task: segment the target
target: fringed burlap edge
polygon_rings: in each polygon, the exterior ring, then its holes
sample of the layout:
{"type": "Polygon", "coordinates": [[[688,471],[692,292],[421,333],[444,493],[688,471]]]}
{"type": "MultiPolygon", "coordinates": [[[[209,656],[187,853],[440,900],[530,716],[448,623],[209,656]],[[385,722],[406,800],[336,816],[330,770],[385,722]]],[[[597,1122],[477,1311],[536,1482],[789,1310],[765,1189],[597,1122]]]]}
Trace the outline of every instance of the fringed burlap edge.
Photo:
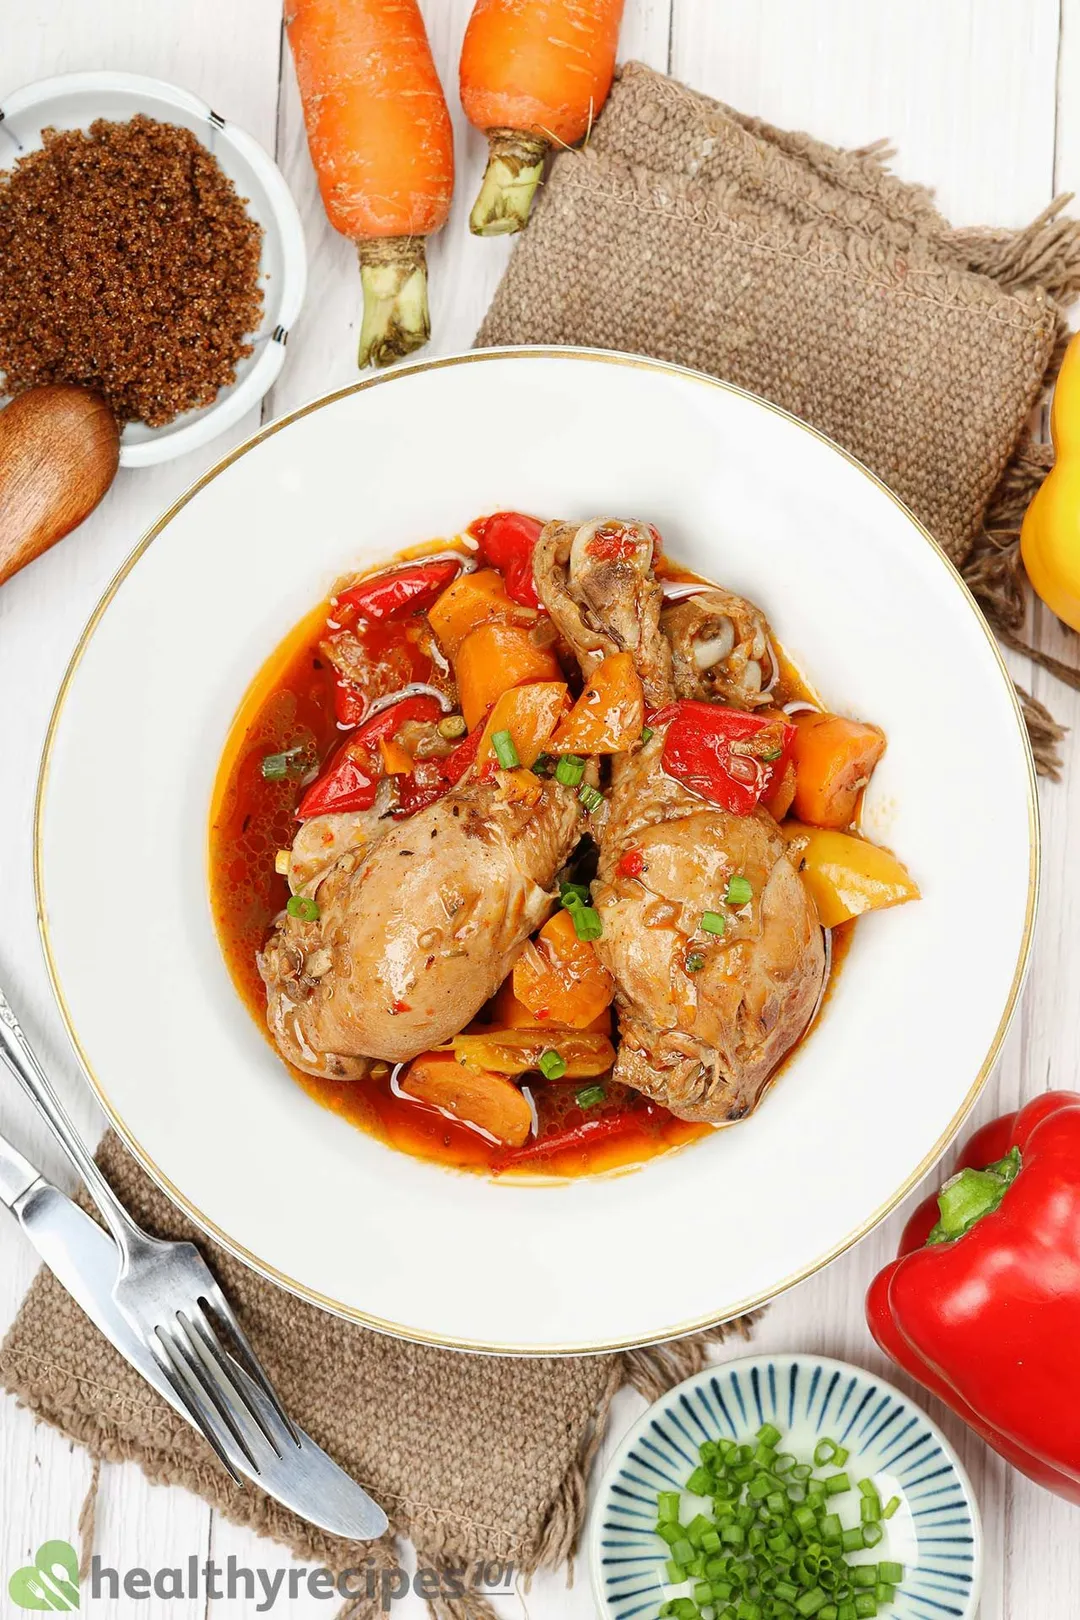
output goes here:
{"type": "MultiPolygon", "coordinates": [[[[227,1519],[285,1547],[298,1561],[326,1568],[338,1575],[363,1563],[379,1571],[393,1569],[400,1563],[400,1539],[392,1527],[380,1540],[358,1546],[307,1525],[255,1489],[243,1492],[245,1512],[231,1511],[219,1488],[223,1477],[209,1454],[200,1471],[188,1458],[173,1462],[166,1450],[148,1447],[142,1409],[129,1437],[97,1419],[79,1402],[72,1379],[58,1380],[56,1369],[43,1366],[43,1375],[8,1382],[8,1392],[43,1421],[82,1445],[92,1458],[92,1476],[79,1517],[80,1571],[85,1579],[92,1561],[103,1463],[136,1462],[152,1484],[179,1485],[193,1491],[227,1519]]],[[[526,1582],[539,1570],[566,1567],[569,1585],[586,1513],[589,1476],[608,1426],[611,1404],[619,1390],[629,1385],[651,1402],[708,1364],[710,1347],[736,1335],[747,1341],[760,1313],[752,1313],[684,1338],[627,1352],[613,1358],[611,1370],[575,1456],[554,1497],[538,1545],[530,1550],[508,1548],[526,1582]]],[[[483,1591],[468,1587],[460,1597],[435,1596],[424,1600],[434,1620],[496,1620],[496,1610],[483,1591]]],[[[432,1525],[429,1531],[412,1538],[419,1570],[458,1560],[449,1531],[432,1525]]],[[[380,1620],[382,1598],[365,1594],[347,1600],[336,1620],[380,1620]]]]}

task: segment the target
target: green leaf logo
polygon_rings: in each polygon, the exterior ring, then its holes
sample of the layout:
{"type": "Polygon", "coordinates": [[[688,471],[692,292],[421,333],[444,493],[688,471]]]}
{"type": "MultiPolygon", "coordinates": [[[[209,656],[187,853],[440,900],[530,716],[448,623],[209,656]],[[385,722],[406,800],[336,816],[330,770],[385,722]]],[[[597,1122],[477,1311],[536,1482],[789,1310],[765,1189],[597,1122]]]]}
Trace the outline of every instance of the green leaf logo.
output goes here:
{"type": "Polygon", "coordinates": [[[34,1563],[18,1570],[10,1578],[8,1589],[11,1599],[22,1609],[45,1611],[67,1611],[79,1608],[79,1561],[73,1547],[65,1541],[53,1540],[45,1543],[38,1549],[34,1563]]]}

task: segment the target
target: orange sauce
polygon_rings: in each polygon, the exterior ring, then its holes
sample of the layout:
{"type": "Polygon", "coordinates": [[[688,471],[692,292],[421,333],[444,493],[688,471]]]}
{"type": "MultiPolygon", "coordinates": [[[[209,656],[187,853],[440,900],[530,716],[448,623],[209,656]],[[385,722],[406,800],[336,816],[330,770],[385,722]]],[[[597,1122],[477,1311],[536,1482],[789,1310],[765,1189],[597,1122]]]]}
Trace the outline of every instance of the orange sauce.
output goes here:
{"type": "MultiPolygon", "coordinates": [[[[295,809],[302,786],[295,775],[267,781],[261,768],[264,756],[300,747],[321,766],[347,733],[335,718],[335,672],[319,648],[334,609],[330,601],[319,604],[282,642],[256,676],[230,729],[214,789],[209,839],[209,881],[212,912],[225,960],[237,991],[268,1041],[265,989],[254,960],[290,894],[287,881],[274,870],[275,852],[290,847],[296,831],[295,809]]],[[[606,1172],[632,1166],[710,1134],[713,1126],[684,1122],[629,1089],[607,1080],[603,1105],[583,1111],[574,1098],[584,1082],[553,1082],[536,1075],[525,1078],[537,1107],[541,1137],[576,1128],[587,1120],[617,1121],[617,1133],[521,1165],[515,1173],[564,1177],[606,1172]]],[[[339,1082],[317,1078],[288,1066],[299,1084],[316,1101],[399,1151],[457,1169],[499,1173],[504,1152],[468,1127],[393,1091],[388,1064],[361,1082],[339,1082]]],[[[432,665],[416,643],[416,616],[360,627],[370,658],[407,660],[411,680],[426,681],[432,665]]],[[[777,696],[780,702],[813,695],[785,659],[777,696]]],[[[847,945],[849,927],[834,933],[832,985],[847,945]]],[[[401,553],[401,562],[447,546],[440,542],[401,553]]],[[[664,561],[659,571],[668,577],[699,578],[664,561]]]]}

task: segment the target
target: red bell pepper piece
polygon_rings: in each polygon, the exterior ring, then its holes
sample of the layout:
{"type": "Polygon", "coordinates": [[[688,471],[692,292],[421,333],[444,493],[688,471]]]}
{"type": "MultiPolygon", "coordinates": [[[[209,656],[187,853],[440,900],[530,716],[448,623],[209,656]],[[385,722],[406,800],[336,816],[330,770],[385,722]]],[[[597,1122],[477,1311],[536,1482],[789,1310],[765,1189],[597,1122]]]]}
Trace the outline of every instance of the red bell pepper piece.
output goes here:
{"type": "Polygon", "coordinates": [[[439,799],[457,783],[475,760],[484,728],[483,721],[446,756],[417,761],[412,773],[400,781],[399,788],[398,813],[404,816],[413,814],[439,799]]]}
{"type": "Polygon", "coordinates": [[[338,594],[332,616],[338,625],[350,625],[358,619],[379,622],[400,617],[430,606],[460,572],[462,563],[451,558],[420,563],[374,576],[338,594]]]}
{"type": "Polygon", "coordinates": [[[363,694],[353,683],[338,675],[334,683],[334,707],[336,723],[342,727],[354,727],[360,723],[367,708],[367,702],[363,694]]]}
{"type": "Polygon", "coordinates": [[[633,879],[639,878],[645,870],[646,863],[643,850],[639,847],[635,846],[627,850],[620,859],[616,868],[617,875],[633,879]]]}
{"type": "Polygon", "coordinates": [[[1080,1093],[1050,1092],[977,1132],[961,1156],[958,1173],[914,1214],[905,1229],[898,1258],[877,1275],[867,1295],[867,1320],[878,1345],[901,1367],[940,1398],[1016,1468],[1054,1493],[1080,1504],[1080,1365],[1076,1349],[1080,1326],[1080,1093]]]}
{"type": "Polygon", "coordinates": [[[680,700],[647,717],[652,729],[667,725],[662,752],[662,768],[693,791],[734,814],[749,815],[784,772],[797,729],[776,715],[762,716],[703,701],[680,700]]]}
{"type": "Polygon", "coordinates": [[[647,1102],[643,1107],[628,1112],[609,1114],[586,1120],[578,1125],[553,1134],[536,1139],[502,1156],[494,1168],[499,1170],[560,1154],[570,1149],[587,1148],[598,1142],[615,1140],[632,1132],[643,1118],[655,1118],[660,1111],[647,1102]]]}
{"type": "Polygon", "coordinates": [[[501,572],[507,593],[517,603],[535,609],[542,607],[536,591],[533,573],[533,554],[536,542],[544,526],[542,521],[524,514],[512,512],[498,512],[471,524],[469,531],[478,542],[480,559],[501,572]]]}
{"type": "Polygon", "coordinates": [[[327,768],[305,793],[296,811],[297,819],[305,820],[321,814],[362,810],[372,807],[381,773],[377,760],[377,746],[380,738],[391,739],[407,721],[433,722],[442,717],[443,708],[434,696],[421,693],[404,698],[373,715],[336,752],[327,768]]]}

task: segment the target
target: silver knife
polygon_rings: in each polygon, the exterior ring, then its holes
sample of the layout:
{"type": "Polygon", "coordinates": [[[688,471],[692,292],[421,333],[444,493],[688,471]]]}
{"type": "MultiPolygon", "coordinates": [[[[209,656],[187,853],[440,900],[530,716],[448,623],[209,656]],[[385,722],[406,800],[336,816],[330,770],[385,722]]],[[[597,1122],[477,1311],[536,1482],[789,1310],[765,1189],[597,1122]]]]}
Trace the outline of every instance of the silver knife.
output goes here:
{"type": "MultiPolygon", "coordinates": [[[[112,1293],[118,1266],[118,1251],[109,1235],[0,1136],[0,1197],[53,1274],[99,1330],[169,1405],[189,1423],[187,1412],[150,1355],[113,1303],[112,1293]]],[[[330,1533],[349,1540],[362,1541],[377,1538],[388,1528],[385,1512],[303,1431],[298,1429],[301,1445],[282,1446],[278,1457],[266,1446],[257,1473],[231,1438],[225,1446],[233,1466],[302,1519],[330,1533]]],[[[268,1425],[279,1422],[260,1390],[238,1369],[251,1399],[268,1425]]]]}

